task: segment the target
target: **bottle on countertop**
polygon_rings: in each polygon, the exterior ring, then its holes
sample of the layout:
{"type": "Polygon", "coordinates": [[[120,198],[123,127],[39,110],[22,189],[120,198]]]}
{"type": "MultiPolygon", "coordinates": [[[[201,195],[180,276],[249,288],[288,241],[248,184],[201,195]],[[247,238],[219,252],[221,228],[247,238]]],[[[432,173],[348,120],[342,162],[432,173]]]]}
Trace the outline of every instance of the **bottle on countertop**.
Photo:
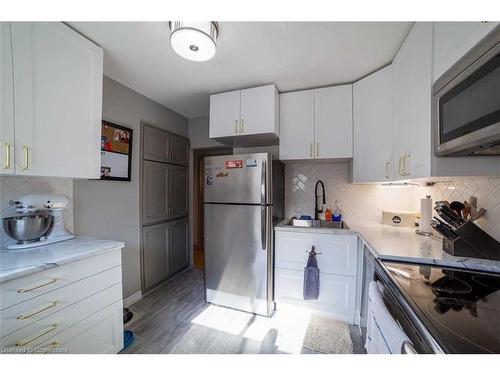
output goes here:
{"type": "Polygon", "coordinates": [[[325,211],[325,220],[328,221],[332,221],[332,213],[331,209],[327,206],[326,210],[325,211]]]}
{"type": "Polygon", "coordinates": [[[335,208],[333,212],[333,216],[332,221],[341,221],[342,219],[342,212],[339,201],[337,200],[335,200],[335,208]]]}

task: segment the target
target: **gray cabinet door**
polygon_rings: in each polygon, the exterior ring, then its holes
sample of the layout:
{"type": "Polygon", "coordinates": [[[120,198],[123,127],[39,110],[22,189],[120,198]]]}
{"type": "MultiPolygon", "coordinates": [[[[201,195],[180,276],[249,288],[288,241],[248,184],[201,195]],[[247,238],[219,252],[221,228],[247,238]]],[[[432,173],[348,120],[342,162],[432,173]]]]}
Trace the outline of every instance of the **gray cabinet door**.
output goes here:
{"type": "Polygon", "coordinates": [[[144,159],[143,164],[142,199],[142,216],[144,225],[159,222],[169,218],[169,189],[170,165],[145,160],[144,159]]]}
{"type": "Polygon", "coordinates": [[[171,136],[171,141],[170,145],[171,149],[171,162],[175,164],[183,165],[188,166],[189,162],[189,141],[186,139],[181,137],[171,136]]]}
{"type": "Polygon", "coordinates": [[[187,216],[188,214],[188,168],[180,166],[172,165],[170,168],[170,213],[172,218],[176,217],[187,216]]]}
{"type": "Polygon", "coordinates": [[[186,218],[170,222],[170,235],[171,239],[170,254],[170,269],[172,273],[178,272],[185,268],[189,265],[188,244],[188,220],[189,219],[186,218]]]}
{"type": "Polygon", "coordinates": [[[170,274],[170,255],[169,257],[170,234],[169,230],[170,226],[167,222],[162,224],[154,225],[143,228],[142,244],[143,248],[142,265],[143,285],[144,289],[149,289],[168,277],[170,274]]]}
{"type": "Polygon", "coordinates": [[[171,153],[170,146],[171,146],[170,139],[170,135],[164,131],[148,126],[144,126],[143,131],[143,159],[164,162],[169,162],[171,153]]]}

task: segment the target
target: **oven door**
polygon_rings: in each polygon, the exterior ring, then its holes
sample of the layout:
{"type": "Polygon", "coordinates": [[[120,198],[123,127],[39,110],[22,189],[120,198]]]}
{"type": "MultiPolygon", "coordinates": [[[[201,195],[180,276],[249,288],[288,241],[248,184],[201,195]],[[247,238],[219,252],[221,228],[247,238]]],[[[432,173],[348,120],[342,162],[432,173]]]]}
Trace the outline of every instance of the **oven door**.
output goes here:
{"type": "Polygon", "coordinates": [[[498,27],[436,81],[433,98],[433,121],[437,139],[436,155],[463,155],[500,154],[500,27],[498,27]]]}

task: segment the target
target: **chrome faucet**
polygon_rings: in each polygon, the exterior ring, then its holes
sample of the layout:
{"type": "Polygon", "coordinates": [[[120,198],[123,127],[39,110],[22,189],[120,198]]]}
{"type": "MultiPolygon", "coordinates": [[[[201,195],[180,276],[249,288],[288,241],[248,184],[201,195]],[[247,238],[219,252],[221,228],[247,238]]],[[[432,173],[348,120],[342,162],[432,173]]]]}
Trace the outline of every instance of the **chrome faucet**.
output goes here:
{"type": "Polygon", "coordinates": [[[325,188],[323,182],[320,180],[319,179],[316,183],[315,188],[315,213],[314,220],[318,220],[319,219],[318,214],[323,212],[323,210],[322,209],[318,209],[318,198],[319,196],[317,192],[318,185],[321,184],[322,192],[322,204],[325,205],[326,203],[326,199],[325,188]]]}

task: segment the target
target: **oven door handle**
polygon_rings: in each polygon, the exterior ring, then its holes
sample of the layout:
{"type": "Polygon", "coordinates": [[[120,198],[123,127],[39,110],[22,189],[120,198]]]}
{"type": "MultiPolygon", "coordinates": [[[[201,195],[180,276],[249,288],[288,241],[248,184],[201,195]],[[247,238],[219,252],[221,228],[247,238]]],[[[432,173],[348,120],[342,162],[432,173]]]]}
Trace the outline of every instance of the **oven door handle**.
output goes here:
{"type": "Polygon", "coordinates": [[[417,352],[410,341],[406,340],[402,343],[401,350],[401,354],[418,354],[417,352]]]}

